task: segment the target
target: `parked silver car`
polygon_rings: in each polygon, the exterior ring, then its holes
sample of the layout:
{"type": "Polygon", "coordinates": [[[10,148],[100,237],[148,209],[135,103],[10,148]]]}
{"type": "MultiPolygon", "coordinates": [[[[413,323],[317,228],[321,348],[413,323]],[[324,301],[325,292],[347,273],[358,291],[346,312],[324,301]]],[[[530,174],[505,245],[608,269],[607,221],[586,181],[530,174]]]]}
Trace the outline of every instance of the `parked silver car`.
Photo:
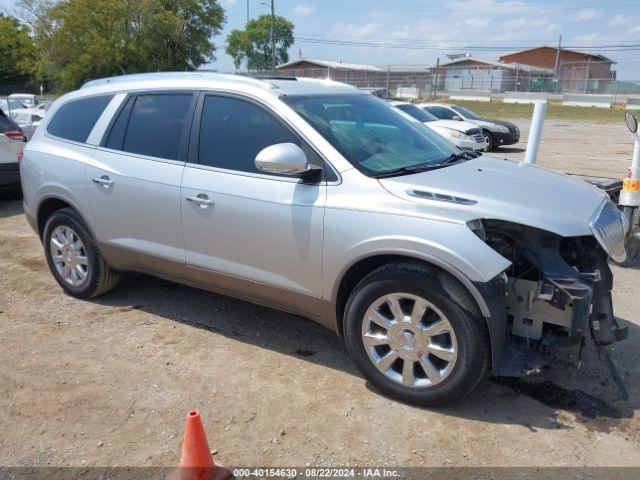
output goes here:
{"type": "Polygon", "coordinates": [[[600,189],[544,168],[463,152],[378,98],[352,87],[327,80],[298,79],[262,80],[205,73],[179,73],[125,76],[96,81],[57,100],[25,148],[21,171],[26,217],[43,241],[45,257],[56,280],[67,293],[84,299],[104,294],[115,286],[121,272],[137,270],[309,317],[344,337],[349,352],[367,380],[394,398],[426,405],[444,404],[466,396],[490,371],[495,375],[525,375],[540,369],[543,352],[550,347],[579,345],[590,330],[600,345],[624,338],[626,331],[616,325],[611,306],[612,277],[606,257],[624,257],[624,222],[616,207],[600,189]]]}

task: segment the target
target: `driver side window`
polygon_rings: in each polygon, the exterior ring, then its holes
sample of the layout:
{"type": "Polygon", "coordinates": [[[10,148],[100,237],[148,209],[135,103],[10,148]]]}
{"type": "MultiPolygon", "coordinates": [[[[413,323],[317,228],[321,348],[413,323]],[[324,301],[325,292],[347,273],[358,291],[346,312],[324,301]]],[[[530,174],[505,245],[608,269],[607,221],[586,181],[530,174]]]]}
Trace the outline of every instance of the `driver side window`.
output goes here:
{"type": "Polygon", "coordinates": [[[198,156],[198,164],[232,170],[264,174],[255,167],[255,158],[260,151],[268,146],[280,143],[293,143],[304,148],[300,139],[268,111],[250,102],[237,98],[211,95],[207,95],[204,100],[202,111],[199,135],[198,156]]]}

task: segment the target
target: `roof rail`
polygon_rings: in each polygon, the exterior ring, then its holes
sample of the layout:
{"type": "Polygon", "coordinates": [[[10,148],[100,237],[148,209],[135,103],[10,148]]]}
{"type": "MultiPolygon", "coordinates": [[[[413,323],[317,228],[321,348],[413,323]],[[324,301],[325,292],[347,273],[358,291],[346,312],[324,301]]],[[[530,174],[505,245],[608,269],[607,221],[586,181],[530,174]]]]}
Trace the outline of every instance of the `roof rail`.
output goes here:
{"type": "Polygon", "coordinates": [[[298,79],[297,77],[288,75],[262,75],[259,74],[255,75],[251,75],[251,77],[260,80],[282,80],[297,81],[298,79]]]}

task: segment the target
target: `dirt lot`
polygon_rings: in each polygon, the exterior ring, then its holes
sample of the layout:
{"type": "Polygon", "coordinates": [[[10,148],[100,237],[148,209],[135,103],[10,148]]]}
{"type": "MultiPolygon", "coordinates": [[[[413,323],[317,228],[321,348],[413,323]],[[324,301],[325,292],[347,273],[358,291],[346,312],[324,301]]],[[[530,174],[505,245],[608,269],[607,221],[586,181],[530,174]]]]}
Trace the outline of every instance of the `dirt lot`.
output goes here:
{"type": "MultiPolygon", "coordinates": [[[[227,465],[282,466],[329,465],[460,466],[640,466],[640,364],[637,357],[640,333],[639,271],[615,268],[614,303],[617,315],[630,327],[629,339],[615,347],[613,354],[631,394],[631,402],[621,401],[606,372],[590,346],[581,369],[577,371],[571,358],[561,358],[556,366],[528,382],[488,382],[463,403],[443,409],[423,409],[392,401],[372,390],[354,368],[338,338],[309,321],[239,301],[139,275],[129,275],[114,292],[94,301],[79,301],[63,294],[47,270],[39,241],[26,223],[18,201],[1,201],[0,210],[0,360],[0,466],[32,465],[169,466],[179,463],[183,418],[189,408],[200,409],[215,456],[227,465]]],[[[623,125],[552,121],[546,125],[541,153],[542,164],[563,171],[619,176],[626,171],[632,147],[623,125]]],[[[512,158],[522,158],[521,144],[502,153],[512,158]]]]}

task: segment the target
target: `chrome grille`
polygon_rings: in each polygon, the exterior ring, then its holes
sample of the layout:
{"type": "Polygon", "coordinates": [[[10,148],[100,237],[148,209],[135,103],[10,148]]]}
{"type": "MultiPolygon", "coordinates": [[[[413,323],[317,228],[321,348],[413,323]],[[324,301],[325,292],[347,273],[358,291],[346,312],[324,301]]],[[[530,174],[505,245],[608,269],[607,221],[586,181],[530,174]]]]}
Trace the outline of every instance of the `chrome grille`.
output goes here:
{"type": "Polygon", "coordinates": [[[606,200],[590,221],[590,227],[594,235],[604,250],[611,258],[617,262],[623,262],[626,258],[625,242],[626,238],[626,229],[623,215],[613,202],[606,200]]]}

